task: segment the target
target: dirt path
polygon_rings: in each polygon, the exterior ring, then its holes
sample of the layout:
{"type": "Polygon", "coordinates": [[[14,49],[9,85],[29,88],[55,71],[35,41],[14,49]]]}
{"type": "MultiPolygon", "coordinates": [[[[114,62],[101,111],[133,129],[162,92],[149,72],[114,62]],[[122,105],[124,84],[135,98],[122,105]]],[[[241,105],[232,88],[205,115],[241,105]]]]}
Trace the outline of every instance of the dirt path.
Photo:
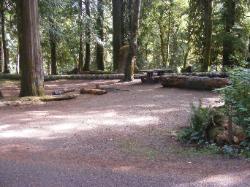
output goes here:
{"type": "MultiPolygon", "coordinates": [[[[43,105],[0,108],[0,186],[50,186],[139,186],[249,186],[250,180],[250,162],[238,159],[228,159],[221,156],[207,155],[191,150],[180,145],[175,139],[173,135],[176,130],[187,125],[190,111],[190,103],[203,99],[206,104],[212,103],[219,98],[213,93],[173,89],[164,89],[157,85],[143,86],[139,84],[115,86],[119,89],[102,96],[81,96],[75,100],[62,102],[54,102],[43,105]]],[[[75,84],[79,87],[92,85],[97,82],[73,81],[57,81],[47,83],[48,94],[57,87],[69,87],[75,84]]],[[[9,89],[2,89],[5,95],[18,94],[18,88],[14,92],[9,89]]]]}

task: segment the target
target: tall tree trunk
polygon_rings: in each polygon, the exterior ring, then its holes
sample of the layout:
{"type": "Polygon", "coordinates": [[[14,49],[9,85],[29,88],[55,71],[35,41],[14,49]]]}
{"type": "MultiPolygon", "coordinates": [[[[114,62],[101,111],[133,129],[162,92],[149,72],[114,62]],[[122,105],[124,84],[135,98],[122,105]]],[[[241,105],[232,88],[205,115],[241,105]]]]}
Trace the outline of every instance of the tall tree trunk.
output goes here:
{"type": "Polygon", "coordinates": [[[57,75],[57,44],[54,36],[53,33],[50,33],[50,42],[51,58],[51,74],[53,75],[57,75]]]}
{"type": "Polygon", "coordinates": [[[248,65],[247,65],[249,69],[250,67],[250,35],[249,37],[248,50],[247,55],[247,59],[248,65]]]}
{"type": "Polygon", "coordinates": [[[119,51],[122,46],[122,37],[123,39],[122,33],[123,27],[122,29],[123,21],[123,0],[112,0],[113,11],[112,15],[113,13],[113,67],[114,71],[117,71],[119,68],[119,51]]]}
{"type": "Polygon", "coordinates": [[[167,47],[165,61],[166,59],[165,68],[168,68],[169,64],[170,48],[170,40],[172,29],[172,16],[173,0],[171,0],[170,3],[169,13],[168,18],[168,29],[166,41],[167,47]]]}
{"type": "Polygon", "coordinates": [[[16,74],[19,74],[20,72],[20,65],[19,61],[20,57],[19,58],[19,53],[17,53],[16,58],[16,74]]]}
{"type": "Polygon", "coordinates": [[[83,45],[83,0],[79,0],[79,32],[80,36],[79,49],[79,57],[78,70],[80,74],[83,70],[84,62],[83,45]]]}
{"type": "Polygon", "coordinates": [[[4,72],[3,71],[3,62],[4,58],[3,57],[3,52],[2,41],[0,38],[0,73],[4,72]]]}
{"type": "Polygon", "coordinates": [[[104,66],[104,49],[103,44],[104,36],[103,25],[104,15],[103,4],[103,0],[98,0],[98,3],[97,7],[98,11],[97,24],[97,31],[98,37],[100,41],[97,42],[96,51],[96,55],[97,69],[100,70],[104,71],[105,67],[104,66]]]}
{"type": "Polygon", "coordinates": [[[125,70],[125,75],[124,80],[127,81],[132,81],[134,78],[134,67],[136,62],[137,44],[137,40],[139,24],[140,11],[141,5],[141,0],[129,0],[128,6],[129,14],[129,53],[127,63],[125,70]]]}
{"type": "Polygon", "coordinates": [[[89,0],[85,0],[85,6],[87,18],[86,31],[85,35],[86,37],[86,49],[85,47],[86,53],[85,58],[84,71],[89,71],[90,69],[90,57],[91,53],[90,44],[91,37],[90,26],[90,2],[89,0]]]}
{"type": "Polygon", "coordinates": [[[224,4],[225,9],[224,16],[224,24],[225,22],[224,29],[225,31],[223,43],[223,67],[232,67],[234,64],[233,53],[234,55],[233,42],[231,38],[232,34],[232,30],[235,24],[236,14],[236,4],[235,0],[231,0],[229,1],[225,1],[224,4]]]}
{"type": "Polygon", "coordinates": [[[44,94],[44,78],[43,65],[41,55],[40,41],[39,30],[39,21],[38,4],[38,0],[17,0],[18,23],[19,45],[20,60],[21,76],[21,87],[20,96],[40,96],[44,94]]]}
{"type": "Polygon", "coordinates": [[[1,27],[2,25],[1,30],[2,37],[3,53],[4,63],[3,72],[6,73],[10,73],[8,65],[9,65],[9,61],[8,48],[6,39],[5,26],[5,1],[3,0],[1,0],[0,8],[1,20],[1,27]]]}
{"type": "Polygon", "coordinates": [[[163,67],[166,67],[167,62],[166,61],[166,57],[165,53],[166,49],[165,51],[166,47],[164,46],[166,46],[165,41],[165,36],[164,29],[163,29],[161,24],[161,20],[160,19],[158,23],[160,34],[160,41],[161,51],[162,63],[163,67]]]}
{"type": "Polygon", "coordinates": [[[212,40],[212,33],[213,27],[212,18],[213,4],[213,0],[202,0],[204,1],[203,3],[204,11],[203,15],[204,23],[204,41],[203,58],[202,66],[201,70],[204,72],[207,72],[211,63],[211,58],[212,40]]]}

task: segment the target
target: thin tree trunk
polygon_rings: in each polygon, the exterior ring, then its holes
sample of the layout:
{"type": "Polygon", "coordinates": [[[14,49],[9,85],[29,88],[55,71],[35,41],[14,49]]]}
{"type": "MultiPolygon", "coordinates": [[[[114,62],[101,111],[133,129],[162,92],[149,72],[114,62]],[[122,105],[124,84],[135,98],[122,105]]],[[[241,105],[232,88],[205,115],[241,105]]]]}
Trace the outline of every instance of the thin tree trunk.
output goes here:
{"type": "Polygon", "coordinates": [[[213,26],[212,19],[213,1],[211,0],[204,0],[204,5],[203,3],[204,9],[204,18],[203,16],[204,22],[204,35],[205,39],[204,44],[203,58],[202,69],[200,69],[204,72],[207,72],[211,63],[211,58],[212,40],[212,32],[213,26]]]}
{"type": "Polygon", "coordinates": [[[83,70],[84,62],[83,45],[83,1],[81,0],[79,0],[79,29],[80,35],[79,50],[79,57],[78,70],[80,74],[83,70]]]}
{"type": "Polygon", "coordinates": [[[132,81],[134,78],[134,67],[136,62],[137,44],[137,40],[139,24],[139,20],[141,4],[141,0],[129,0],[128,6],[130,7],[128,8],[129,12],[129,53],[126,67],[125,68],[125,75],[124,80],[127,81],[132,81]]]}
{"type": "Polygon", "coordinates": [[[3,57],[3,53],[2,40],[0,40],[0,73],[4,72],[3,71],[3,62],[4,58],[3,57]]]}
{"type": "Polygon", "coordinates": [[[86,31],[85,36],[86,34],[86,49],[85,47],[86,53],[85,58],[84,71],[89,71],[90,69],[90,57],[91,53],[90,44],[91,37],[90,26],[90,2],[89,0],[85,0],[85,4],[87,19],[86,31]]]}
{"type": "Polygon", "coordinates": [[[3,0],[1,2],[1,12],[0,10],[1,16],[1,27],[2,25],[1,30],[2,37],[3,53],[4,63],[3,72],[6,73],[10,73],[8,65],[9,65],[9,61],[8,48],[6,39],[5,26],[5,4],[4,6],[5,1],[3,0]]]}
{"type": "Polygon", "coordinates": [[[50,42],[51,58],[51,74],[53,75],[57,75],[57,45],[54,37],[52,33],[50,35],[50,42]]]}
{"type": "Polygon", "coordinates": [[[165,61],[166,59],[165,67],[166,69],[169,65],[169,61],[170,51],[170,39],[172,28],[171,22],[172,20],[172,9],[173,1],[171,0],[170,4],[171,3],[169,11],[168,22],[168,29],[166,41],[167,47],[165,61]]]}
{"type": "Polygon", "coordinates": [[[247,55],[247,59],[246,59],[248,63],[247,66],[247,68],[250,68],[250,35],[249,37],[248,50],[247,55]]]}
{"type": "Polygon", "coordinates": [[[223,67],[232,67],[234,64],[233,54],[234,52],[233,45],[233,41],[229,38],[231,35],[232,34],[231,31],[232,30],[234,25],[235,25],[236,13],[236,4],[234,0],[230,0],[232,1],[225,1],[224,4],[225,10],[226,10],[224,14],[225,24],[224,26],[225,34],[223,42],[223,67]]]}
{"type": "Polygon", "coordinates": [[[166,59],[165,50],[166,52],[165,48],[166,44],[165,43],[164,31],[161,25],[161,21],[159,20],[158,24],[160,33],[160,38],[161,52],[162,61],[163,67],[166,67],[167,61],[166,63],[166,59]]]}
{"type": "Polygon", "coordinates": [[[103,25],[104,15],[103,4],[103,0],[98,0],[98,5],[97,5],[98,10],[97,25],[97,31],[98,37],[100,41],[99,44],[97,41],[96,51],[96,55],[97,69],[100,70],[104,71],[105,67],[104,66],[104,48],[102,42],[103,44],[104,36],[103,25]]]}
{"type": "Polygon", "coordinates": [[[113,11],[112,15],[113,13],[113,67],[114,71],[117,71],[119,68],[119,53],[120,49],[122,46],[122,33],[123,27],[122,29],[123,21],[123,0],[112,0],[113,11]]]}
{"type": "Polygon", "coordinates": [[[38,4],[38,0],[17,0],[18,23],[19,45],[20,60],[21,76],[21,87],[20,96],[40,96],[44,94],[44,78],[43,65],[41,55],[40,41],[39,30],[39,21],[38,4]]]}
{"type": "Polygon", "coordinates": [[[16,58],[16,74],[19,74],[20,73],[20,69],[19,66],[20,68],[19,58],[20,60],[19,53],[17,53],[16,58]]]}

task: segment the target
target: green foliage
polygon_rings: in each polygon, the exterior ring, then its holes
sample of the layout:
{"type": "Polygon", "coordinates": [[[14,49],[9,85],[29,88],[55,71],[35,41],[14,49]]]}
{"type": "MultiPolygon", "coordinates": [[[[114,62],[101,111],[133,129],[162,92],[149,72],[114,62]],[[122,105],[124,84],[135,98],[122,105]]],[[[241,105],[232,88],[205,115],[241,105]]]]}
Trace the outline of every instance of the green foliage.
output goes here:
{"type": "Polygon", "coordinates": [[[246,129],[250,127],[250,70],[248,69],[239,69],[232,71],[230,74],[231,85],[223,89],[218,90],[222,93],[222,95],[225,102],[225,106],[229,115],[233,116],[234,120],[236,124],[241,126],[246,129]]]}
{"type": "Polygon", "coordinates": [[[224,116],[222,112],[219,110],[212,108],[205,108],[201,106],[201,104],[197,107],[193,105],[192,107],[192,111],[190,127],[186,129],[183,130],[179,135],[179,139],[185,142],[203,144],[206,142],[210,141],[208,136],[208,132],[212,127],[219,126],[223,123],[224,116]]]}
{"type": "Polygon", "coordinates": [[[233,70],[230,74],[231,85],[225,88],[219,90],[219,91],[222,95],[223,99],[225,102],[225,107],[227,115],[232,117],[235,124],[236,124],[244,128],[248,137],[250,143],[250,70],[248,69],[235,69],[237,70],[233,70]]]}
{"type": "Polygon", "coordinates": [[[241,126],[246,133],[247,139],[237,146],[233,145],[226,145],[217,148],[221,151],[218,151],[231,157],[241,155],[245,157],[250,157],[250,69],[237,69],[230,72],[230,78],[231,84],[225,88],[217,90],[221,94],[224,101],[225,105],[222,109],[204,108],[199,105],[198,107],[192,106],[192,113],[190,127],[182,130],[177,137],[183,142],[192,143],[206,145],[206,144],[210,145],[214,141],[209,139],[208,133],[210,129],[216,130],[215,126],[216,127],[222,126],[225,116],[232,117],[233,121],[236,125],[241,126]]]}

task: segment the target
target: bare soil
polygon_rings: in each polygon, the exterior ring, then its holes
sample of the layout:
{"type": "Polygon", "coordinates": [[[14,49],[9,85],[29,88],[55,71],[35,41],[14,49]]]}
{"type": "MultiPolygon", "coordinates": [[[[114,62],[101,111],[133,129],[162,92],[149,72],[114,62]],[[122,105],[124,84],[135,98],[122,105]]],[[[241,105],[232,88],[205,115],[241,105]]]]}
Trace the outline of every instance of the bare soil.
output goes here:
{"type": "MultiPolygon", "coordinates": [[[[118,83],[110,89],[108,94],[100,96],[82,95],[75,100],[18,106],[0,107],[0,186],[114,186],[250,186],[250,162],[243,159],[231,159],[221,155],[215,155],[198,151],[180,144],[176,139],[176,131],[183,127],[188,126],[190,114],[190,104],[202,100],[204,105],[211,105],[218,104],[219,99],[217,95],[211,92],[205,92],[177,89],[169,89],[163,88],[159,85],[142,85],[136,81],[132,83],[118,83]]],[[[106,81],[61,81],[46,82],[46,91],[48,95],[56,89],[67,88],[75,88],[79,91],[81,87],[89,88],[106,81]]],[[[1,82],[1,89],[5,97],[9,98],[18,96],[19,88],[18,83],[8,82],[1,82]]]]}

